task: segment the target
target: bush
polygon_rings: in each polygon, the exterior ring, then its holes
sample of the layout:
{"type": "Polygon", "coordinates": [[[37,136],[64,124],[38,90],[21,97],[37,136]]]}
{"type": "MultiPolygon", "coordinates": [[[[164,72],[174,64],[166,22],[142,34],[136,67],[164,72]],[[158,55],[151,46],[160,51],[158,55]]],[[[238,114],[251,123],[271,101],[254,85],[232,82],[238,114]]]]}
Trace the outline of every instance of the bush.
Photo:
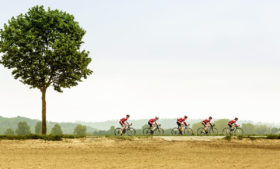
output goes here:
{"type": "Polygon", "coordinates": [[[10,136],[15,135],[15,133],[13,129],[8,128],[5,132],[4,134],[10,136]]]}
{"type": "Polygon", "coordinates": [[[265,138],[270,139],[280,139],[280,135],[269,135],[265,138]]]}
{"type": "Polygon", "coordinates": [[[228,135],[230,136],[225,136],[224,139],[228,141],[231,141],[232,137],[233,136],[228,135]]]}
{"type": "Polygon", "coordinates": [[[74,135],[81,136],[86,136],[86,126],[81,125],[77,125],[74,130],[74,135]]]}
{"type": "Polygon", "coordinates": [[[25,121],[21,121],[23,122],[20,122],[19,121],[18,126],[16,130],[16,134],[21,136],[22,135],[26,135],[31,134],[30,127],[25,121]]]}
{"type": "Polygon", "coordinates": [[[71,135],[59,135],[61,136],[55,135],[42,135],[30,134],[28,135],[18,135],[20,136],[15,135],[11,136],[13,135],[0,135],[0,140],[3,139],[14,140],[18,140],[35,139],[40,139],[50,141],[61,141],[63,137],[64,138],[71,139],[78,138],[82,138],[77,136],[71,135]]]}
{"type": "Polygon", "coordinates": [[[56,125],[52,128],[51,132],[51,136],[52,135],[60,136],[64,134],[63,133],[60,125],[58,124],[54,124],[56,125]]]}
{"type": "Polygon", "coordinates": [[[243,137],[242,135],[238,135],[237,137],[240,141],[241,139],[242,141],[243,137]]]}
{"type": "Polygon", "coordinates": [[[248,136],[249,139],[253,141],[257,139],[256,137],[248,136]]]}

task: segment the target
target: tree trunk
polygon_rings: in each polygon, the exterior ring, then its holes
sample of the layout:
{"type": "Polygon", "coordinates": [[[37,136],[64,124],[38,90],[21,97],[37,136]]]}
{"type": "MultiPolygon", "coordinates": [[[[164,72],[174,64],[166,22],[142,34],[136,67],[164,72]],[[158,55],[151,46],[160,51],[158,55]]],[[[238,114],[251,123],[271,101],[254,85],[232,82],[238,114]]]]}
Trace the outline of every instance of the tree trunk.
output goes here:
{"type": "Polygon", "coordinates": [[[47,131],[46,122],[46,88],[42,89],[41,88],[42,96],[42,134],[45,135],[46,135],[47,131]]]}

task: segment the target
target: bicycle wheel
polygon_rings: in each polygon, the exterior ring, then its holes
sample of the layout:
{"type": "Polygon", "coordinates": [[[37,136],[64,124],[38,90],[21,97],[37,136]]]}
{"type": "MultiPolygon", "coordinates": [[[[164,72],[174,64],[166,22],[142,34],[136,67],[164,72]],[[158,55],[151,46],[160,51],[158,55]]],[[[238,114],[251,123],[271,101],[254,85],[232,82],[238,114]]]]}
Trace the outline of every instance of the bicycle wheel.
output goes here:
{"type": "Polygon", "coordinates": [[[146,128],[144,129],[143,130],[143,135],[150,136],[148,135],[152,135],[150,128],[146,128]]]}
{"type": "Polygon", "coordinates": [[[179,129],[178,128],[174,128],[171,130],[171,134],[174,136],[176,136],[180,134],[179,129]]]}
{"type": "Polygon", "coordinates": [[[198,128],[197,131],[197,135],[200,136],[206,135],[204,128],[198,128]]]}
{"type": "Polygon", "coordinates": [[[162,128],[158,128],[160,129],[156,129],[154,132],[154,135],[158,135],[159,136],[164,134],[164,130],[162,128]]]}
{"type": "Polygon", "coordinates": [[[235,136],[242,136],[243,134],[243,129],[241,128],[237,128],[234,133],[235,136]]]}
{"type": "Polygon", "coordinates": [[[222,134],[226,136],[232,135],[231,134],[231,132],[229,128],[224,128],[222,134]]]}
{"type": "Polygon", "coordinates": [[[213,136],[216,135],[218,135],[218,130],[215,128],[209,130],[209,134],[213,136]]]}
{"type": "Polygon", "coordinates": [[[128,130],[126,131],[129,136],[134,136],[136,134],[136,130],[133,128],[128,128],[130,129],[126,129],[128,130]]]}
{"type": "Polygon", "coordinates": [[[117,136],[121,136],[122,134],[122,129],[121,128],[117,128],[114,130],[114,134],[117,136]]]}
{"type": "Polygon", "coordinates": [[[193,135],[193,130],[190,128],[185,128],[184,131],[184,135],[190,136],[193,135]]]}

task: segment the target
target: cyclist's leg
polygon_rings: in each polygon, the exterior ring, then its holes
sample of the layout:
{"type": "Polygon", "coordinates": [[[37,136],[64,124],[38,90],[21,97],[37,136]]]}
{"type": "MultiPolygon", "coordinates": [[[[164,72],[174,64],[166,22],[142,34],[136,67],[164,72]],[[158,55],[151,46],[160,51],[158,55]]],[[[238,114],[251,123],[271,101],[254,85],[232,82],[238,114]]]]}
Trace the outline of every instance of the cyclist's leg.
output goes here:
{"type": "Polygon", "coordinates": [[[148,124],[150,128],[151,131],[153,127],[153,126],[154,125],[148,122],[148,124]]]}
{"type": "Polygon", "coordinates": [[[206,124],[205,127],[205,132],[208,133],[209,125],[206,124]]]}
{"type": "Polygon", "coordinates": [[[122,123],[121,121],[119,122],[122,128],[121,127],[122,133],[124,131],[125,127],[124,123],[122,123]]]}
{"type": "Polygon", "coordinates": [[[233,125],[229,124],[228,125],[230,129],[230,131],[233,131],[233,125]]]}
{"type": "Polygon", "coordinates": [[[156,125],[155,122],[152,126],[152,130],[154,130],[156,125]]]}
{"type": "Polygon", "coordinates": [[[177,123],[180,134],[182,134],[182,123],[181,125],[178,121],[177,123]]]}
{"type": "Polygon", "coordinates": [[[206,124],[204,123],[202,123],[204,131],[206,131],[206,124]]]}
{"type": "Polygon", "coordinates": [[[148,122],[148,123],[150,127],[151,133],[153,133],[153,127],[154,125],[148,122]]]}

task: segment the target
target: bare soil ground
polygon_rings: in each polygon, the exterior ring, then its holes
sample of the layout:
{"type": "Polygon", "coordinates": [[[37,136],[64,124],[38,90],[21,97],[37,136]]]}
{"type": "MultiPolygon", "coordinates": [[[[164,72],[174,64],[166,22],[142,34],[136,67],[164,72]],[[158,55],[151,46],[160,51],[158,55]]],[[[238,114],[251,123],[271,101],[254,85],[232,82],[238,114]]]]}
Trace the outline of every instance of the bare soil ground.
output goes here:
{"type": "Polygon", "coordinates": [[[3,169],[64,169],[95,169],[148,169],[152,168],[169,169],[186,169],[190,168],[199,169],[232,169],[236,168],[241,169],[245,168],[258,169],[280,169],[280,140],[264,140],[260,139],[252,141],[247,139],[227,141],[219,138],[212,137],[165,137],[143,138],[108,138],[103,137],[99,138],[91,138],[56,141],[28,140],[22,141],[0,140],[0,168],[3,169]]]}

